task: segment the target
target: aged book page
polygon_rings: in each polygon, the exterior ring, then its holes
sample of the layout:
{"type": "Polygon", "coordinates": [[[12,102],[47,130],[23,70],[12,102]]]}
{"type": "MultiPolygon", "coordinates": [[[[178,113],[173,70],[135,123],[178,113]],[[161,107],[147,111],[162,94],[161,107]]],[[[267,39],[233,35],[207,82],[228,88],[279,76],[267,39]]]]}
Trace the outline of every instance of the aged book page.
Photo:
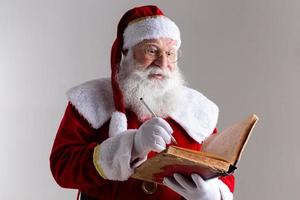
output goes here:
{"type": "Polygon", "coordinates": [[[258,120],[257,116],[253,114],[243,121],[235,124],[227,128],[220,133],[211,135],[203,142],[202,147],[202,151],[217,155],[229,161],[232,165],[236,165],[246,144],[251,133],[255,125],[258,120]]]}

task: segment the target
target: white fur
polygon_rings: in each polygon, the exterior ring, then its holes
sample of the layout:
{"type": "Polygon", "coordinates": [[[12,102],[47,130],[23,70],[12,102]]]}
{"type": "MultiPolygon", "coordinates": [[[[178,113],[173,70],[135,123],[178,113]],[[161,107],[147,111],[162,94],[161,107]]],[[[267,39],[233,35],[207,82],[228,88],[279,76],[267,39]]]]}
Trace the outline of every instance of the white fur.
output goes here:
{"type": "Polygon", "coordinates": [[[111,137],[102,142],[99,149],[98,156],[95,161],[98,166],[100,166],[104,173],[105,177],[110,180],[115,180],[122,181],[126,180],[133,174],[134,170],[130,165],[131,159],[132,161],[131,154],[133,146],[134,137],[136,130],[128,130],[124,132],[113,137],[111,137]]]}
{"type": "Polygon", "coordinates": [[[219,110],[217,106],[213,102],[208,99],[202,94],[197,91],[190,88],[185,87],[182,96],[184,98],[179,106],[181,109],[169,115],[182,126],[188,133],[193,139],[200,143],[208,136],[212,133],[217,123],[219,110]]]}
{"type": "Polygon", "coordinates": [[[224,200],[233,200],[233,194],[229,189],[228,187],[224,182],[219,179],[217,179],[217,183],[219,187],[221,195],[221,199],[224,200]]]}
{"type": "Polygon", "coordinates": [[[181,44],[180,33],[179,29],[175,23],[168,18],[164,16],[156,16],[154,17],[148,17],[140,21],[134,22],[126,27],[126,28],[123,34],[124,40],[123,49],[128,49],[133,46],[142,41],[145,39],[166,38],[170,38],[176,41],[177,41],[177,47],[179,48],[181,44]]]}
{"type": "Polygon", "coordinates": [[[109,79],[100,79],[98,80],[92,80],[70,89],[67,94],[68,99],[73,106],[75,106],[78,111],[91,125],[95,129],[100,128],[111,116],[114,110],[115,110],[114,105],[111,83],[109,79]]]}
{"type": "MultiPolygon", "coordinates": [[[[169,115],[182,126],[189,135],[195,140],[200,143],[209,135],[211,134],[216,126],[218,117],[218,107],[198,91],[185,87],[183,89],[183,98],[179,106],[181,109],[169,115]]],[[[70,90],[67,94],[70,101],[84,118],[96,129],[100,128],[112,115],[115,110],[114,106],[110,79],[100,79],[85,83],[70,90]]]]}
{"type": "Polygon", "coordinates": [[[117,111],[114,111],[111,117],[109,128],[109,137],[112,137],[117,135],[127,130],[127,119],[125,114],[121,112],[117,111]]]}

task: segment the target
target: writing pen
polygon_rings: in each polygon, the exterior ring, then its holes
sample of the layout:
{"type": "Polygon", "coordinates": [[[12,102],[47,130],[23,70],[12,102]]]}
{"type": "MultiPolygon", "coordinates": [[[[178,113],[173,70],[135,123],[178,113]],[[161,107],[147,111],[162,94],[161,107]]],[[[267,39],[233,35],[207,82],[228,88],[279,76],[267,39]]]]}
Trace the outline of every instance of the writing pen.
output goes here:
{"type": "MultiPolygon", "coordinates": [[[[157,116],[150,108],[143,99],[144,98],[140,98],[140,99],[143,104],[152,115],[153,117],[157,117],[157,116]]],[[[172,135],[173,134],[170,134],[171,140],[176,144],[178,144],[176,140],[172,135]]]]}

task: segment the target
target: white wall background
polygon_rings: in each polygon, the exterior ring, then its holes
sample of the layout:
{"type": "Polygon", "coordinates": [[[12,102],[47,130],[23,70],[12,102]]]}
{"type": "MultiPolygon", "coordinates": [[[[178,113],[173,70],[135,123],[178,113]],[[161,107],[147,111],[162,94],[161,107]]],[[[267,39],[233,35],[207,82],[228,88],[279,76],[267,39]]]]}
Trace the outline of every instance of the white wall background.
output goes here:
{"type": "MultiPolygon", "coordinates": [[[[180,63],[182,69],[191,86],[201,91],[217,103],[220,107],[219,129],[254,112],[260,117],[260,121],[245,151],[236,174],[236,186],[235,199],[249,200],[256,199],[298,199],[300,195],[299,184],[300,174],[298,169],[300,164],[299,150],[300,138],[298,129],[300,108],[299,98],[300,52],[300,0],[255,0],[241,1],[237,0],[167,1],[154,1],[181,27],[184,56],[180,63]]],[[[56,0],[50,1],[26,0],[0,0],[0,158],[0,198],[5,200],[24,199],[32,200],[39,199],[75,199],[76,191],[63,189],[57,186],[50,172],[48,159],[54,137],[67,102],[64,94],[67,89],[84,81],[100,77],[110,76],[109,62],[110,48],[114,39],[118,20],[126,10],[136,5],[155,3],[151,1],[136,1],[56,0]]]]}

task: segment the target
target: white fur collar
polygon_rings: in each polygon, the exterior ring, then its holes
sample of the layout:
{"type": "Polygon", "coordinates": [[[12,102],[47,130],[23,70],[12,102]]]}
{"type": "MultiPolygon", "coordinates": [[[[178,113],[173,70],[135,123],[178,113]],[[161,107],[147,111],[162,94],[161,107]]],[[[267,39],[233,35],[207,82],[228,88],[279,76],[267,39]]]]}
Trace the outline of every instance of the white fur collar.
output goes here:
{"type": "Polygon", "coordinates": [[[204,96],[204,95],[197,91],[186,87],[184,91],[182,105],[179,106],[180,109],[176,112],[170,115],[173,119],[181,125],[193,139],[200,143],[209,135],[212,133],[217,123],[219,110],[216,104],[215,104],[204,96]]]}
{"type": "MultiPolygon", "coordinates": [[[[82,84],[71,89],[67,92],[68,100],[75,106],[78,111],[91,125],[95,129],[100,128],[106,121],[110,119],[114,111],[115,111],[113,97],[110,79],[107,78],[103,79],[99,79],[90,81],[82,84]]],[[[169,116],[181,125],[193,139],[200,143],[209,135],[212,133],[217,124],[218,114],[219,111],[217,106],[203,95],[195,90],[186,87],[184,91],[184,99],[179,107],[183,108],[169,116]]]]}
{"type": "Polygon", "coordinates": [[[99,79],[97,80],[92,80],[70,89],[67,93],[68,99],[71,103],[78,111],[91,125],[95,129],[100,128],[110,117],[115,109],[114,108],[114,104],[112,90],[111,83],[109,79],[99,79]]]}

